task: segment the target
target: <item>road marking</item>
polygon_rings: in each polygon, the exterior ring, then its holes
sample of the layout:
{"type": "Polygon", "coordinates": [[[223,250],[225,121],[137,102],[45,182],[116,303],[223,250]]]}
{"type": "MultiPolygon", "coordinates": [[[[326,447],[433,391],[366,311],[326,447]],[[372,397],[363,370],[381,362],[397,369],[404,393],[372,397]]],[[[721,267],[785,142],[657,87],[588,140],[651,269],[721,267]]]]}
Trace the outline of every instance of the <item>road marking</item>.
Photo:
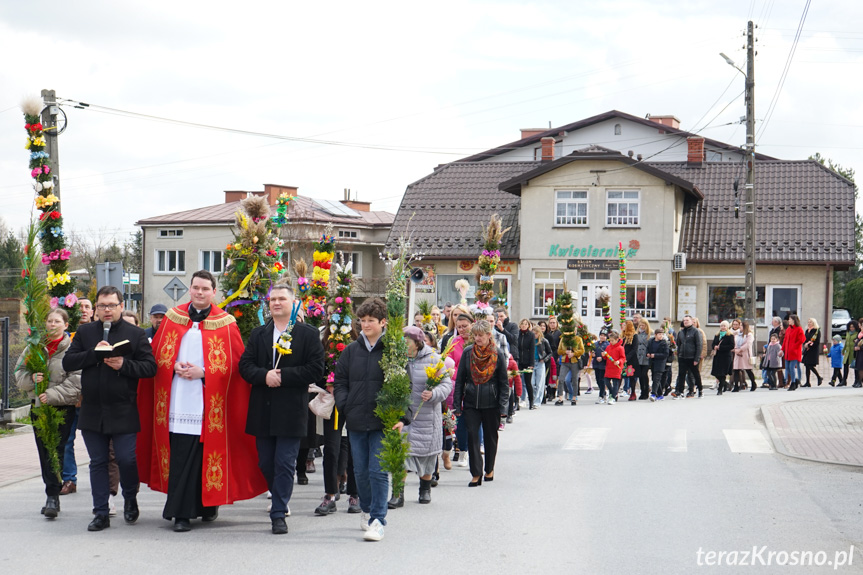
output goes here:
{"type": "Polygon", "coordinates": [[[610,430],[609,428],[579,428],[574,431],[568,439],[563,447],[564,450],[602,450],[607,436],[610,430]]]}
{"type": "Polygon", "coordinates": [[[687,433],[686,429],[678,429],[674,431],[672,439],[668,447],[668,451],[673,452],[687,452],[687,433]]]}
{"type": "Polygon", "coordinates": [[[725,429],[723,432],[730,449],[733,453],[773,453],[774,450],[771,444],[760,430],[755,429],[751,430],[731,430],[725,429]]]}

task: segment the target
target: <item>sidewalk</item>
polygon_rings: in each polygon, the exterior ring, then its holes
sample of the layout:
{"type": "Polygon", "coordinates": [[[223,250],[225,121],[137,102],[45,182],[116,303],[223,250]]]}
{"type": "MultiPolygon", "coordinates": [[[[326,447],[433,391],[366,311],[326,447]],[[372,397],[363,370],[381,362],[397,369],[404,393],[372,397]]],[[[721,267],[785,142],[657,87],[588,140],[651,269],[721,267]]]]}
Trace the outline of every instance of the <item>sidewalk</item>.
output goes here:
{"type": "Polygon", "coordinates": [[[818,462],[863,467],[863,395],[800,400],[765,406],[761,408],[765,423],[777,451],[787,456],[818,462]]]}
{"type": "MultiPolygon", "coordinates": [[[[26,432],[21,430],[11,435],[0,437],[0,487],[21,481],[42,476],[32,428],[27,428],[26,432]]],[[[79,432],[75,441],[76,459],[79,466],[79,477],[82,471],[87,474],[89,469],[80,467],[90,460],[79,432]]]]}

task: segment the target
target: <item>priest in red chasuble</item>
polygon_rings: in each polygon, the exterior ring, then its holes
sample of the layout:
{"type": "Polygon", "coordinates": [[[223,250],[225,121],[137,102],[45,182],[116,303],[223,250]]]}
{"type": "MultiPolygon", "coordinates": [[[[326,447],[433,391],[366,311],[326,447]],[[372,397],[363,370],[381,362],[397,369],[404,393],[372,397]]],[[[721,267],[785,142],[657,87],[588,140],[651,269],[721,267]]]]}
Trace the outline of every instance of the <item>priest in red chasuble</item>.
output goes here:
{"type": "Polygon", "coordinates": [[[255,439],[245,433],[250,388],[239,374],[238,363],[244,349],[240,332],[233,317],[213,304],[216,282],[212,274],[203,270],[192,274],[191,302],[175,307],[168,311],[152,343],[158,368],[155,378],[140,381],[138,401],[142,429],[138,436],[137,453],[140,480],[154,489],[168,494],[162,517],[174,521],[174,531],[185,532],[191,530],[191,520],[200,517],[204,522],[217,519],[218,506],[254,497],[266,491],[267,483],[258,467],[255,439]]]}

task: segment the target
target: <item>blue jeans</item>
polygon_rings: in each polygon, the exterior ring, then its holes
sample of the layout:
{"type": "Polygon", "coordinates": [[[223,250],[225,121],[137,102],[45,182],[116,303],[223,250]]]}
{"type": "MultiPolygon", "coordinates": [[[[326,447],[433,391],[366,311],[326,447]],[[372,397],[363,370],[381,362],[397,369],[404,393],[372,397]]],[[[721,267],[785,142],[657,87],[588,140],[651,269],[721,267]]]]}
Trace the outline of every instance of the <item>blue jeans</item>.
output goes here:
{"type": "Polygon", "coordinates": [[[272,496],[272,503],[270,515],[271,519],[285,517],[293,489],[297,458],[300,448],[301,439],[296,437],[268,436],[270,437],[256,437],[256,444],[258,455],[259,467],[266,480],[272,496]]]}
{"type": "Polygon", "coordinates": [[[386,520],[388,496],[388,474],[382,470],[378,456],[382,448],[383,430],[374,431],[349,431],[349,437],[354,468],[354,472],[362,511],[369,514],[370,520],[378,519],[382,525],[386,525],[386,520]]]}
{"type": "Polygon", "coordinates": [[[77,464],[75,458],[75,453],[74,444],[76,435],[78,415],[80,408],[75,408],[69,437],[65,446],[65,452],[61,476],[63,482],[68,481],[77,484],[77,464]]]}
{"type": "Polygon", "coordinates": [[[541,403],[544,396],[545,384],[545,362],[538,361],[535,366],[532,381],[534,392],[534,405],[538,405],[541,403]]]}
{"type": "Polygon", "coordinates": [[[82,435],[90,457],[90,479],[93,502],[93,514],[108,516],[108,501],[110,493],[108,469],[109,455],[109,443],[113,440],[114,453],[119,468],[123,499],[135,498],[139,487],[139,478],[136,460],[136,433],[108,435],[92,431],[82,430],[82,435]]]}
{"type": "Polygon", "coordinates": [[[786,379],[789,383],[793,381],[801,381],[801,374],[800,361],[796,360],[786,360],[786,379]]]}

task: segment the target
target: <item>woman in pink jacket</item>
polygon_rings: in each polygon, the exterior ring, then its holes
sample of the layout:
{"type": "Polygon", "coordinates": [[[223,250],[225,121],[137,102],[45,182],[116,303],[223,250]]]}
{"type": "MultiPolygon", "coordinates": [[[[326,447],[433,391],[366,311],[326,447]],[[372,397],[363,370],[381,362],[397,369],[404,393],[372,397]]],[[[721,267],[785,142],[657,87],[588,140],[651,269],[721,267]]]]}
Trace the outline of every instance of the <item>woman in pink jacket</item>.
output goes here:
{"type": "Polygon", "coordinates": [[[754,338],[749,325],[747,321],[741,321],[741,327],[735,337],[735,348],[733,352],[734,387],[731,392],[737,392],[742,389],[746,389],[746,376],[748,376],[751,383],[750,392],[755,391],[757,388],[751,362],[753,340],[754,338]]]}
{"type": "Polygon", "coordinates": [[[805,340],[805,335],[801,326],[799,318],[796,314],[791,314],[788,320],[788,328],[785,333],[782,349],[786,363],[786,379],[789,384],[788,391],[795,391],[799,386],[801,376],[800,363],[802,359],[802,347],[805,340]]]}

